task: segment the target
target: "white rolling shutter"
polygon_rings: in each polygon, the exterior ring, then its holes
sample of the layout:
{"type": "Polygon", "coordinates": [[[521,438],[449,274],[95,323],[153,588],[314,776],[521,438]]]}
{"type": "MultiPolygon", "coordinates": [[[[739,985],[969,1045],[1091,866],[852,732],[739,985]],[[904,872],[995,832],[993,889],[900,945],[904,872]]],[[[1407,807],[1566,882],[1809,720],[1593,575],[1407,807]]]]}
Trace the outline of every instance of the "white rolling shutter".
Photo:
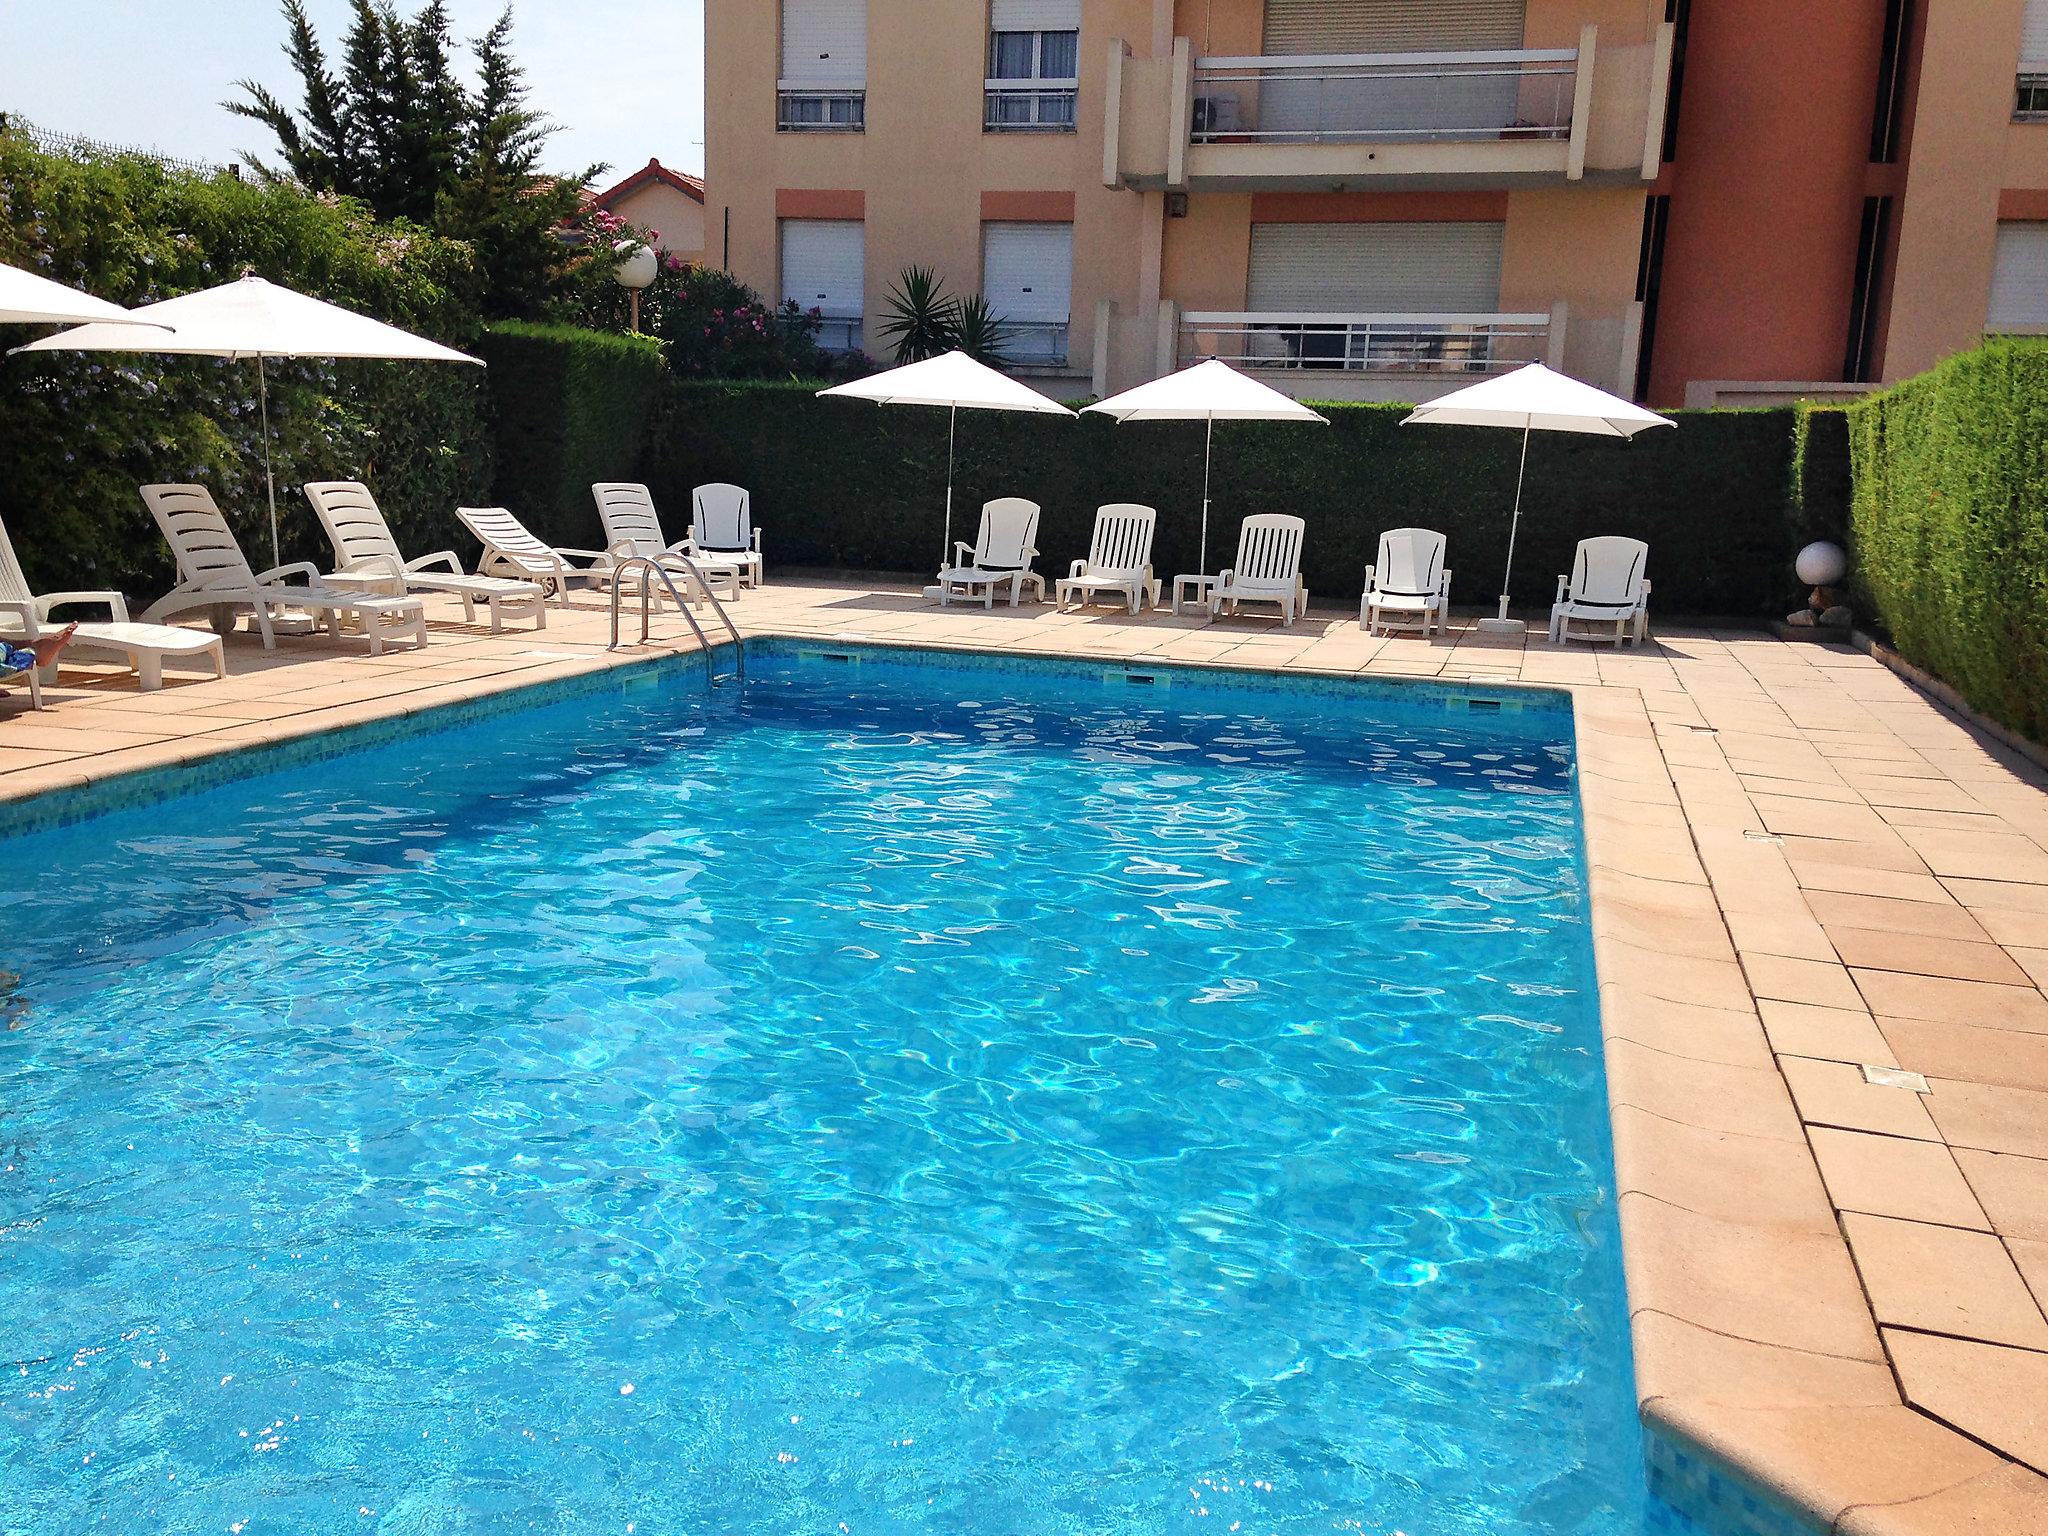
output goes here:
{"type": "Polygon", "coordinates": [[[1987,329],[2048,327],[2048,222],[2006,222],[1998,227],[1994,269],[1987,329]]]}
{"type": "Polygon", "coordinates": [[[1489,314],[1498,310],[1504,224],[1496,222],[1389,222],[1381,223],[1259,224],[1252,226],[1248,308],[1253,311],[1364,314],[1489,314]]]}
{"type": "Polygon", "coordinates": [[[1081,0],[990,0],[990,31],[1001,32],[1077,31],[1081,28],[1081,0]]]}
{"type": "Polygon", "coordinates": [[[867,0],[782,0],[781,81],[786,86],[811,87],[865,87],[866,80],[867,30],[867,0]]]}
{"type": "Polygon", "coordinates": [[[1067,223],[990,222],[983,225],[983,294],[997,314],[1013,322],[1066,324],[1070,321],[1072,272],[1072,225],[1067,223]]]}
{"type": "Polygon", "coordinates": [[[1266,0],[1265,54],[1319,54],[1522,49],[1525,35],[1525,0],[1431,0],[1426,5],[1410,0],[1266,0]]]}
{"type": "Polygon", "coordinates": [[[2020,57],[2021,66],[2048,66],[2048,0],[2027,0],[2024,17],[2020,57]]]}
{"type": "Polygon", "coordinates": [[[864,222],[853,220],[785,220],[781,221],[781,297],[807,310],[817,308],[828,318],[857,318],[863,316],[865,264],[864,222]]]}

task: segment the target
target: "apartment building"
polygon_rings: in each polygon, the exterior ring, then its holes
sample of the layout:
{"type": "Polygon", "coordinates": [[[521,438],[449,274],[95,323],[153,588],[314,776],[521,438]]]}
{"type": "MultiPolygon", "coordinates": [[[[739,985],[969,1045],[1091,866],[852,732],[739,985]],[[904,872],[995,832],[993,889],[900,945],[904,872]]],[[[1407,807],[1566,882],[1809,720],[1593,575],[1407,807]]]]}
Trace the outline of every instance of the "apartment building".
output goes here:
{"type": "Polygon", "coordinates": [[[1296,394],[1417,401],[1531,359],[1660,406],[1837,393],[1916,372],[1993,331],[2048,330],[2048,0],[1712,0],[1030,0],[707,0],[707,261],[827,316],[826,342],[884,356],[884,302],[905,267],[931,266],[955,292],[982,292],[1012,325],[1012,366],[1074,392],[1118,390],[1206,356],[1224,356],[1296,394]]]}

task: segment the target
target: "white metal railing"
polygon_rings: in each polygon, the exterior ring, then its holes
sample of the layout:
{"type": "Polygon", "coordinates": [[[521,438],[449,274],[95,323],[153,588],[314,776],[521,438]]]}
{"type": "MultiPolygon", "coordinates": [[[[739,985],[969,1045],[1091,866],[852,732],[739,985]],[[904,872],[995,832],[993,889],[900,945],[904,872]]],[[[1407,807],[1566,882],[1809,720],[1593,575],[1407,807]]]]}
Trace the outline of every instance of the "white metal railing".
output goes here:
{"type": "Polygon", "coordinates": [[[781,132],[865,132],[865,91],[863,87],[810,87],[781,82],[778,87],[777,130],[781,132]]]}
{"type": "Polygon", "coordinates": [[[984,131],[992,132],[1069,132],[1075,130],[1078,80],[1043,79],[1019,80],[990,78],[985,81],[984,131]]]}
{"type": "Polygon", "coordinates": [[[2013,116],[2015,121],[2034,122],[2048,120],[2048,62],[2022,60],[2016,79],[2015,107],[2013,116]]]}
{"type": "Polygon", "coordinates": [[[1241,368],[1340,372],[1413,372],[1482,374],[1502,371],[1546,359],[1551,325],[1548,313],[1355,314],[1306,312],[1202,312],[1182,316],[1180,352],[1183,364],[1217,356],[1241,368]]]}
{"type": "Polygon", "coordinates": [[[864,332],[864,318],[859,316],[823,316],[817,321],[819,328],[815,337],[817,346],[823,351],[834,353],[851,353],[861,350],[864,332]]]}
{"type": "Polygon", "coordinates": [[[1561,140],[1570,138],[1579,63],[1578,49],[1231,57],[1205,58],[1196,63],[1193,142],[1332,143],[1404,140],[1427,141],[1561,140]]]}
{"type": "Polygon", "coordinates": [[[1002,325],[1001,354],[1012,367],[1059,367],[1068,363],[1070,325],[1066,322],[1005,320],[1002,325]]]}

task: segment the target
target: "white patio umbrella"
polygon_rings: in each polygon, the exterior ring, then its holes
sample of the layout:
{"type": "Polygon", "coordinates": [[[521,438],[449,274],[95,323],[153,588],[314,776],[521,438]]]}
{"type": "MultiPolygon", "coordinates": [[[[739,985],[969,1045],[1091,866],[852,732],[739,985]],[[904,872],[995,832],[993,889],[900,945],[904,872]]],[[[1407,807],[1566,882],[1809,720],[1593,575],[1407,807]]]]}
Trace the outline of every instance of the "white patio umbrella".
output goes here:
{"type": "Polygon", "coordinates": [[[46,324],[69,325],[99,322],[111,325],[138,325],[167,331],[170,327],[139,318],[119,306],[22,269],[0,263],[0,324],[46,324]]]}
{"type": "Polygon", "coordinates": [[[885,405],[917,405],[946,408],[949,413],[948,476],[940,569],[945,569],[951,549],[950,531],[954,494],[954,449],[959,409],[1017,411],[1073,417],[1073,411],[957,350],[818,392],[822,396],[862,399],[885,405]]]}
{"type": "Polygon", "coordinates": [[[126,320],[172,327],[170,335],[130,324],[88,324],[29,344],[15,351],[112,351],[207,356],[256,362],[274,563],[281,563],[264,366],[266,359],[321,359],[431,361],[482,364],[481,360],[341,307],[274,284],[252,274],[231,282],[126,312],[126,320]]]}
{"type": "Polygon", "coordinates": [[[1254,421],[1260,420],[1327,423],[1327,419],[1293,398],[1251,378],[1220,359],[1211,359],[1084,408],[1123,421],[1189,420],[1206,423],[1199,569],[1207,575],[1206,542],[1211,501],[1210,484],[1214,423],[1219,420],[1254,421]]]}
{"type": "Polygon", "coordinates": [[[1508,618],[1509,589],[1530,438],[1534,430],[1565,432],[1629,439],[1650,428],[1676,426],[1671,419],[1535,363],[1508,374],[1491,378],[1417,407],[1401,425],[1424,424],[1505,427],[1523,431],[1521,458],[1498,616],[1479,625],[1483,631],[1519,633],[1525,626],[1508,618]]]}

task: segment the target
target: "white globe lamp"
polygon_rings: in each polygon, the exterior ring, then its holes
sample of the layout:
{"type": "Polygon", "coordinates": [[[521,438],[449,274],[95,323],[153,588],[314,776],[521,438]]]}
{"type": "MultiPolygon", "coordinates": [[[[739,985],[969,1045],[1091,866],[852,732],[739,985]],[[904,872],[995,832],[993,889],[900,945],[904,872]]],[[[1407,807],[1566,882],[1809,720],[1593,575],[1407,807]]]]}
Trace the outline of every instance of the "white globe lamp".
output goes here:
{"type": "Polygon", "coordinates": [[[655,282],[659,269],[658,257],[652,248],[640,241],[628,239],[617,242],[614,249],[618,259],[614,271],[615,279],[629,292],[630,308],[629,328],[635,333],[639,332],[641,292],[655,282]]]}
{"type": "Polygon", "coordinates": [[[1825,541],[1817,541],[1806,546],[1797,555],[1795,565],[1796,573],[1802,584],[1812,587],[1827,587],[1835,585],[1845,576],[1848,566],[1846,553],[1838,544],[1825,541]]]}

